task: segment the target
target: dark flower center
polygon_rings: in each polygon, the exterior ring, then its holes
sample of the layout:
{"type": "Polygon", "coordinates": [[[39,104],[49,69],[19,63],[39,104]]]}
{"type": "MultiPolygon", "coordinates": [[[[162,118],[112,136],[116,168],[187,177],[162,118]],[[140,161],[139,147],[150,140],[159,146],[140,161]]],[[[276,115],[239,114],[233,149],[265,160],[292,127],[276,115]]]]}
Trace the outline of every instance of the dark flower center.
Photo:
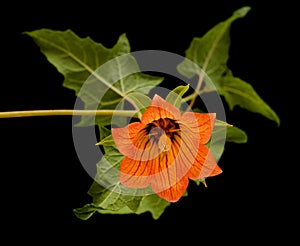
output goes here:
{"type": "Polygon", "coordinates": [[[174,120],[167,118],[161,118],[159,119],[154,121],[150,123],[146,126],[146,132],[149,137],[150,141],[153,141],[157,143],[160,150],[165,151],[166,151],[170,150],[173,139],[177,136],[181,137],[180,136],[180,131],[179,124],[174,120]]]}

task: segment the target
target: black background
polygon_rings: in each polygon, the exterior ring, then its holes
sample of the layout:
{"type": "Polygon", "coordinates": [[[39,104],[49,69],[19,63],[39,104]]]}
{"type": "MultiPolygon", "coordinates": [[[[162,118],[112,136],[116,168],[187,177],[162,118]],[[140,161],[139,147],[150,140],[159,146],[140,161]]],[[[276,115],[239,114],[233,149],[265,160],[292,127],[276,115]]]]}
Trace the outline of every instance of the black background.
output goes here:
{"type": "MultiPolygon", "coordinates": [[[[81,221],[74,216],[72,209],[90,202],[90,198],[86,193],[92,182],[78,160],[72,138],[72,121],[71,116],[0,119],[1,143],[1,222],[5,226],[4,235],[11,233],[10,240],[20,239],[24,242],[37,242],[41,245],[50,240],[75,242],[81,239],[99,244],[107,240],[111,243],[141,244],[151,242],[177,242],[181,240],[199,244],[205,241],[239,243],[262,240],[291,239],[283,231],[288,228],[287,219],[295,219],[298,214],[291,214],[293,204],[288,197],[293,180],[291,176],[296,168],[296,162],[291,160],[291,137],[296,137],[297,132],[292,124],[291,109],[294,104],[285,61],[282,57],[286,52],[291,53],[294,40],[287,31],[288,19],[283,17],[285,10],[283,5],[264,5],[256,1],[206,1],[174,3],[164,5],[150,1],[133,3],[90,3],[86,1],[66,4],[50,2],[11,4],[2,7],[1,28],[1,74],[0,111],[44,109],[72,109],[76,98],[73,91],[62,87],[63,76],[46,60],[32,39],[21,32],[45,28],[60,30],[72,29],[80,38],[87,36],[109,48],[113,46],[122,33],[126,33],[133,51],[154,49],[167,51],[183,55],[193,37],[201,36],[216,24],[228,18],[234,10],[247,5],[253,7],[245,17],[234,22],[231,29],[231,45],[228,65],[236,76],[250,83],[261,97],[268,103],[281,119],[280,126],[258,114],[252,113],[237,107],[232,111],[227,110],[227,121],[245,130],[249,138],[246,144],[226,144],[225,151],[219,163],[224,173],[207,180],[208,188],[198,187],[193,183],[189,186],[189,196],[170,206],[158,220],[153,220],[149,213],[138,215],[109,215],[95,214],[87,221],[81,221]],[[291,39],[288,47],[284,42],[291,39]]],[[[166,81],[165,87],[172,88],[166,81]]],[[[291,197],[297,197],[295,192],[291,197]]]]}

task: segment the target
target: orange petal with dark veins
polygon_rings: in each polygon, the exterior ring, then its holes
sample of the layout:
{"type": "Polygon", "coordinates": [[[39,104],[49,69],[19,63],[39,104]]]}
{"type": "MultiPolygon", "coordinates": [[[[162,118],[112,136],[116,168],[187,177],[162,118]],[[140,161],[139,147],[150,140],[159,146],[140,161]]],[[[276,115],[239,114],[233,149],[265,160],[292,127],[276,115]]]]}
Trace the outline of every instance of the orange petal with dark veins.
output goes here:
{"type": "Polygon", "coordinates": [[[206,144],[209,140],[211,137],[216,118],[216,114],[214,113],[197,113],[187,112],[182,115],[181,121],[189,126],[190,129],[196,134],[198,133],[200,136],[200,143],[202,144],[206,144]]]}
{"type": "Polygon", "coordinates": [[[142,116],[141,121],[144,125],[145,125],[152,122],[152,121],[157,120],[161,118],[169,118],[175,120],[179,120],[181,116],[179,109],[175,107],[157,95],[155,95],[152,100],[151,104],[147,109],[142,116]]]}

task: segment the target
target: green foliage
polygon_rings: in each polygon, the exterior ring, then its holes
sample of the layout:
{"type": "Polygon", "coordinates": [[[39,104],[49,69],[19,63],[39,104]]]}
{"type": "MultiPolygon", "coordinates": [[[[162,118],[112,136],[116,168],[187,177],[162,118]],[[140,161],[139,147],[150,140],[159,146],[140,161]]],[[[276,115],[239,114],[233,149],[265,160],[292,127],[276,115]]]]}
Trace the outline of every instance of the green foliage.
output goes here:
{"type": "Polygon", "coordinates": [[[188,91],[189,87],[189,85],[185,85],[187,86],[179,86],[174,89],[167,95],[166,100],[167,101],[171,104],[178,108],[180,108],[182,103],[182,96],[188,91]]]}
{"type": "Polygon", "coordinates": [[[226,132],[226,140],[227,142],[242,143],[246,143],[248,139],[246,132],[237,127],[233,126],[234,127],[229,127],[226,132]]]}
{"type": "Polygon", "coordinates": [[[152,192],[149,188],[141,189],[133,189],[124,187],[118,180],[119,172],[119,166],[124,156],[120,154],[115,145],[109,130],[107,128],[101,127],[100,132],[102,139],[98,144],[104,146],[105,153],[97,164],[97,173],[93,183],[88,191],[93,200],[91,204],[87,204],[80,208],[74,209],[74,212],[77,217],[83,219],[87,219],[96,212],[100,213],[121,214],[125,213],[126,214],[133,213],[140,214],[148,211],[152,213],[153,218],[157,218],[157,216],[162,214],[164,210],[170,203],[155,195],[152,192]]]}
{"type": "Polygon", "coordinates": [[[239,128],[238,127],[227,124],[227,123],[220,120],[217,120],[213,130],[214,143],[220,141],[223,136],[222,133],[226,132],[226,140],[227,142],[242,143],[246,143],[248,138],[246,132],[239,128]]]}
{"type": "Polygon", "coordinates": [[[126,96],[131,99],[135,104],[140,113],[142,114],[150,104],[151,103],[151,99],[147,96],[144,94],[137,91],[127,94],[129,95],[126,96]]]}
{"type": "Polygon", "coordinates": [[[255,91],[252,86],[248,83],[236,77],[233,77],[231,73],[230,73],[225,76],[223,76],[220,82],[221,89],[219,90],[220,94],[224,96],[228,104],[230,109],[233,109],[235,105],[237,105],[250,111],[257,113],[259,113],[269,119],[275,121],[279,126],[280,120],[276,114],[263,100],[255,91]]]}
{"type": "MultiPolygon", "coordinates": [[[[274,121],[279,125],[279,119],[275,112],[266,104],[254,90],[252,86],[238,78],[234,77],[227,66],[228,58],[229,60],[230,34],[231,24],[236,20],[245,16],[250,11],[250,7],[246,6],[235,11],[231,17],[215,26],[200,38],[195,36],[186,52],[186,60],[179,64],[177,68],[180,73],[186,77],[191,78],[196,75],[199,76],[203,76],[201,69],[206,73],[213,82],[217,89],[219,94],[224,96],[226,101],[229,105],[230,109],[237,105],[253,112],[259,113],[269,119],[274,121]],[[194,64],[192,66],[190,61],[194,64]]],[[[209,91],[211,90],[209,82],[203,90],[204,91],[209,91]]]]}
{"type": "Polygon", "coordinates": [[[236,20],[243,17],[247,14],[251,7],[244,7],[234,12],[232,16],[225,21],[218,24],[211,29],[202,37],[194,37],[189,47],[185,52],[186,58],[194,62],[196,66],[191,66],[189,62],[184,61],[178,65],[178,71],[185,76],[189,78],[193,77],[195,75],[199,75],[199,67],[203,69],[216,85],[218,87],[219,81],[224,73],[227,69],[227,63],[229,55],[230,37],[230,32],[231,24],[236,20]]]}
{"type": "Polygon", "coordinates": [[[96,212],[103,214],[141,214],[146,212],[150,212],[153,218],[153,219],[157,219],[162,215],[164,211],[170,204],[170,203],[160,198],[155,194],[151,194],[143,197],[142,198],[137,209],[134,211],[130,208],[126,206],[123,207],[118,210],[116,210],[104,209],[92,203],[91,204],[87,204],[80,208],[75,209],[73,210],[75,215],[79,218],[83,220],[87,220],[88,219],[96,212]]]}
{"type": "MultiPolygon", "coordinates": [[[[163,78],[146,74],[140,72],[138,65],[133,56],[130,55],[130,46],[126,35],[122,34],[115,45],[111,48],[107,48],[100,44],[93,41],[90,37],[84,38],[80,38],[70,30],[62,31],[57,31],[46,29],[42,29],[24,33],[32,37],[50,63],[54,65],[57,69],[64,77],[63,86],[70,89],[74,90],[76,94],[84,103],[85,109],[123,109],[122,101],[128,94],[139,90],[145,94],[149,92],[151,88],[155,87],[162,82],[163,78]],[[82,90],[84,83],[86,83],[84,90],[82,90]]],[[[111,121],[111,116],[105,117],[96,117],[96,124],[100,126],[105,125],[109,125],[111,121]]],[[[78,125],[86,126],[95,124],[90,117],[82,117],[81,121],[78,125]]]]}
{"type": "Polygon", "coordinates": [[[116,57],[130,53],[130,48],[129,43],[125,35],[121,35],[115,46],[110,49],[103,46],[102,44],[94,42],[90,37],[82,38],[78,37],[72,30],[60,31],[56,31],[44,28],[44,29],[37,30],[30,32],[23,32],[33,38],[36,43],[40,48],[41,52],[45,55],[49,62],[54,65],[57,69],[64,77],[63,85],[68,88],[74,90],[78,94],[83,84],[87,79],[95,70],[106,62],[116,57]]]}
{"type": "MultiPolygon", "coordinates": [[[[102,44],[94,42],[90,37],[80,38],[70,30],[62,31],[57,31],[46,29],[42,29],[25,33],[33,39],[51,64],[53,64],[64,77],[63,86],[70,89],[74,90],[76,95],[83,101],[85,109],[125,109],[125,103],[130,104],[132,108],[138,110],[138,118],[152,102],[147,95],[153,88],[162,82],[163,78],[142,73],[134,57],[130,55],[130,46],[126,35],[122,33],[113,48],[106,48],[102,44]]],[[[246,6],[235,11],[231,17],[215,26],[200,38],[195,36],[186,52],[186,59],[177,66],[178,71],[188,78],[199,76],[199,86],[203,82],[205,86],[199,87],[198,93],[210,92],[212,89],[203,76],[203,71],[208,75],[216,87],[219,94],[223,96],[231,110],[237,105],[252,112],[258,113],[267,118],[274,121],[279,125],[280,121],[277,115],[261,98],[250,84],[234,76],[227,66],[230,44],[230,31],[232,23],[238,19],[246,16],[251,7],[246,6]]],[[[124,157],[117,149],[110,131],[111,116],[102,116],[95,119],[90,117],[82,117],[78,126],[98,125],[100,133],[100,141],[96,144],[102,147],[105,153],[96,165],[97,169],[96,175],[88,193],[92,198],[92,202],[74,210],[74,214],[80,219],[85,220],[89,219],[95,212],[105,214],[138,214],[150,212],[154,219],[158,219],[170,203],[159,197],[148,188],[140,189],[133,189],[125,187],[119,182],[119,169],[121,161],[124,157]]],[[[212,139],[209,143],[212,153],[218,158],[222,155],[224,148],[223,140],[235,143],[247,143],[247,133],[239,128],[217,120],[213,133],[212,139]]],[[[183,101],[187,102],[195,98],[192,93],[185,101],[183,97],[189,90],[189,85],[181,85],[172,90],[165,99],[176,107],[181,108],[183,101]]],[[[196,181],[205,185],[205,179],[196,181]]],[[[202,111],[194,108],[194,112],[202,111]]],[[[115,122],[120,124],[125,122],[115,122]]]]}

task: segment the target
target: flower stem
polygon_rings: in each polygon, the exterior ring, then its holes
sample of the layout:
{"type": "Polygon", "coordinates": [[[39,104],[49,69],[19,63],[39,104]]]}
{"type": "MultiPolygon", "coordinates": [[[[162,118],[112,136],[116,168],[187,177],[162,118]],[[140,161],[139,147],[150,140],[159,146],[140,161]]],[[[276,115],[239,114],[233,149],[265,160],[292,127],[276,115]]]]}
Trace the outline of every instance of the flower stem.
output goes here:
{"type": "Polygon", "coordinates": [[[59,110],[55,109],[56,110],[34,110],[22,111],[18,111],[0,112],[0,118],[9,118],[22,117],[43,116],[64,116],[68,115],[87,116],[109,116],[114,115],[128,117],[137,117],[137,115],[138,111],[134,110],[75,110],[63,109],[59,110]]]}

